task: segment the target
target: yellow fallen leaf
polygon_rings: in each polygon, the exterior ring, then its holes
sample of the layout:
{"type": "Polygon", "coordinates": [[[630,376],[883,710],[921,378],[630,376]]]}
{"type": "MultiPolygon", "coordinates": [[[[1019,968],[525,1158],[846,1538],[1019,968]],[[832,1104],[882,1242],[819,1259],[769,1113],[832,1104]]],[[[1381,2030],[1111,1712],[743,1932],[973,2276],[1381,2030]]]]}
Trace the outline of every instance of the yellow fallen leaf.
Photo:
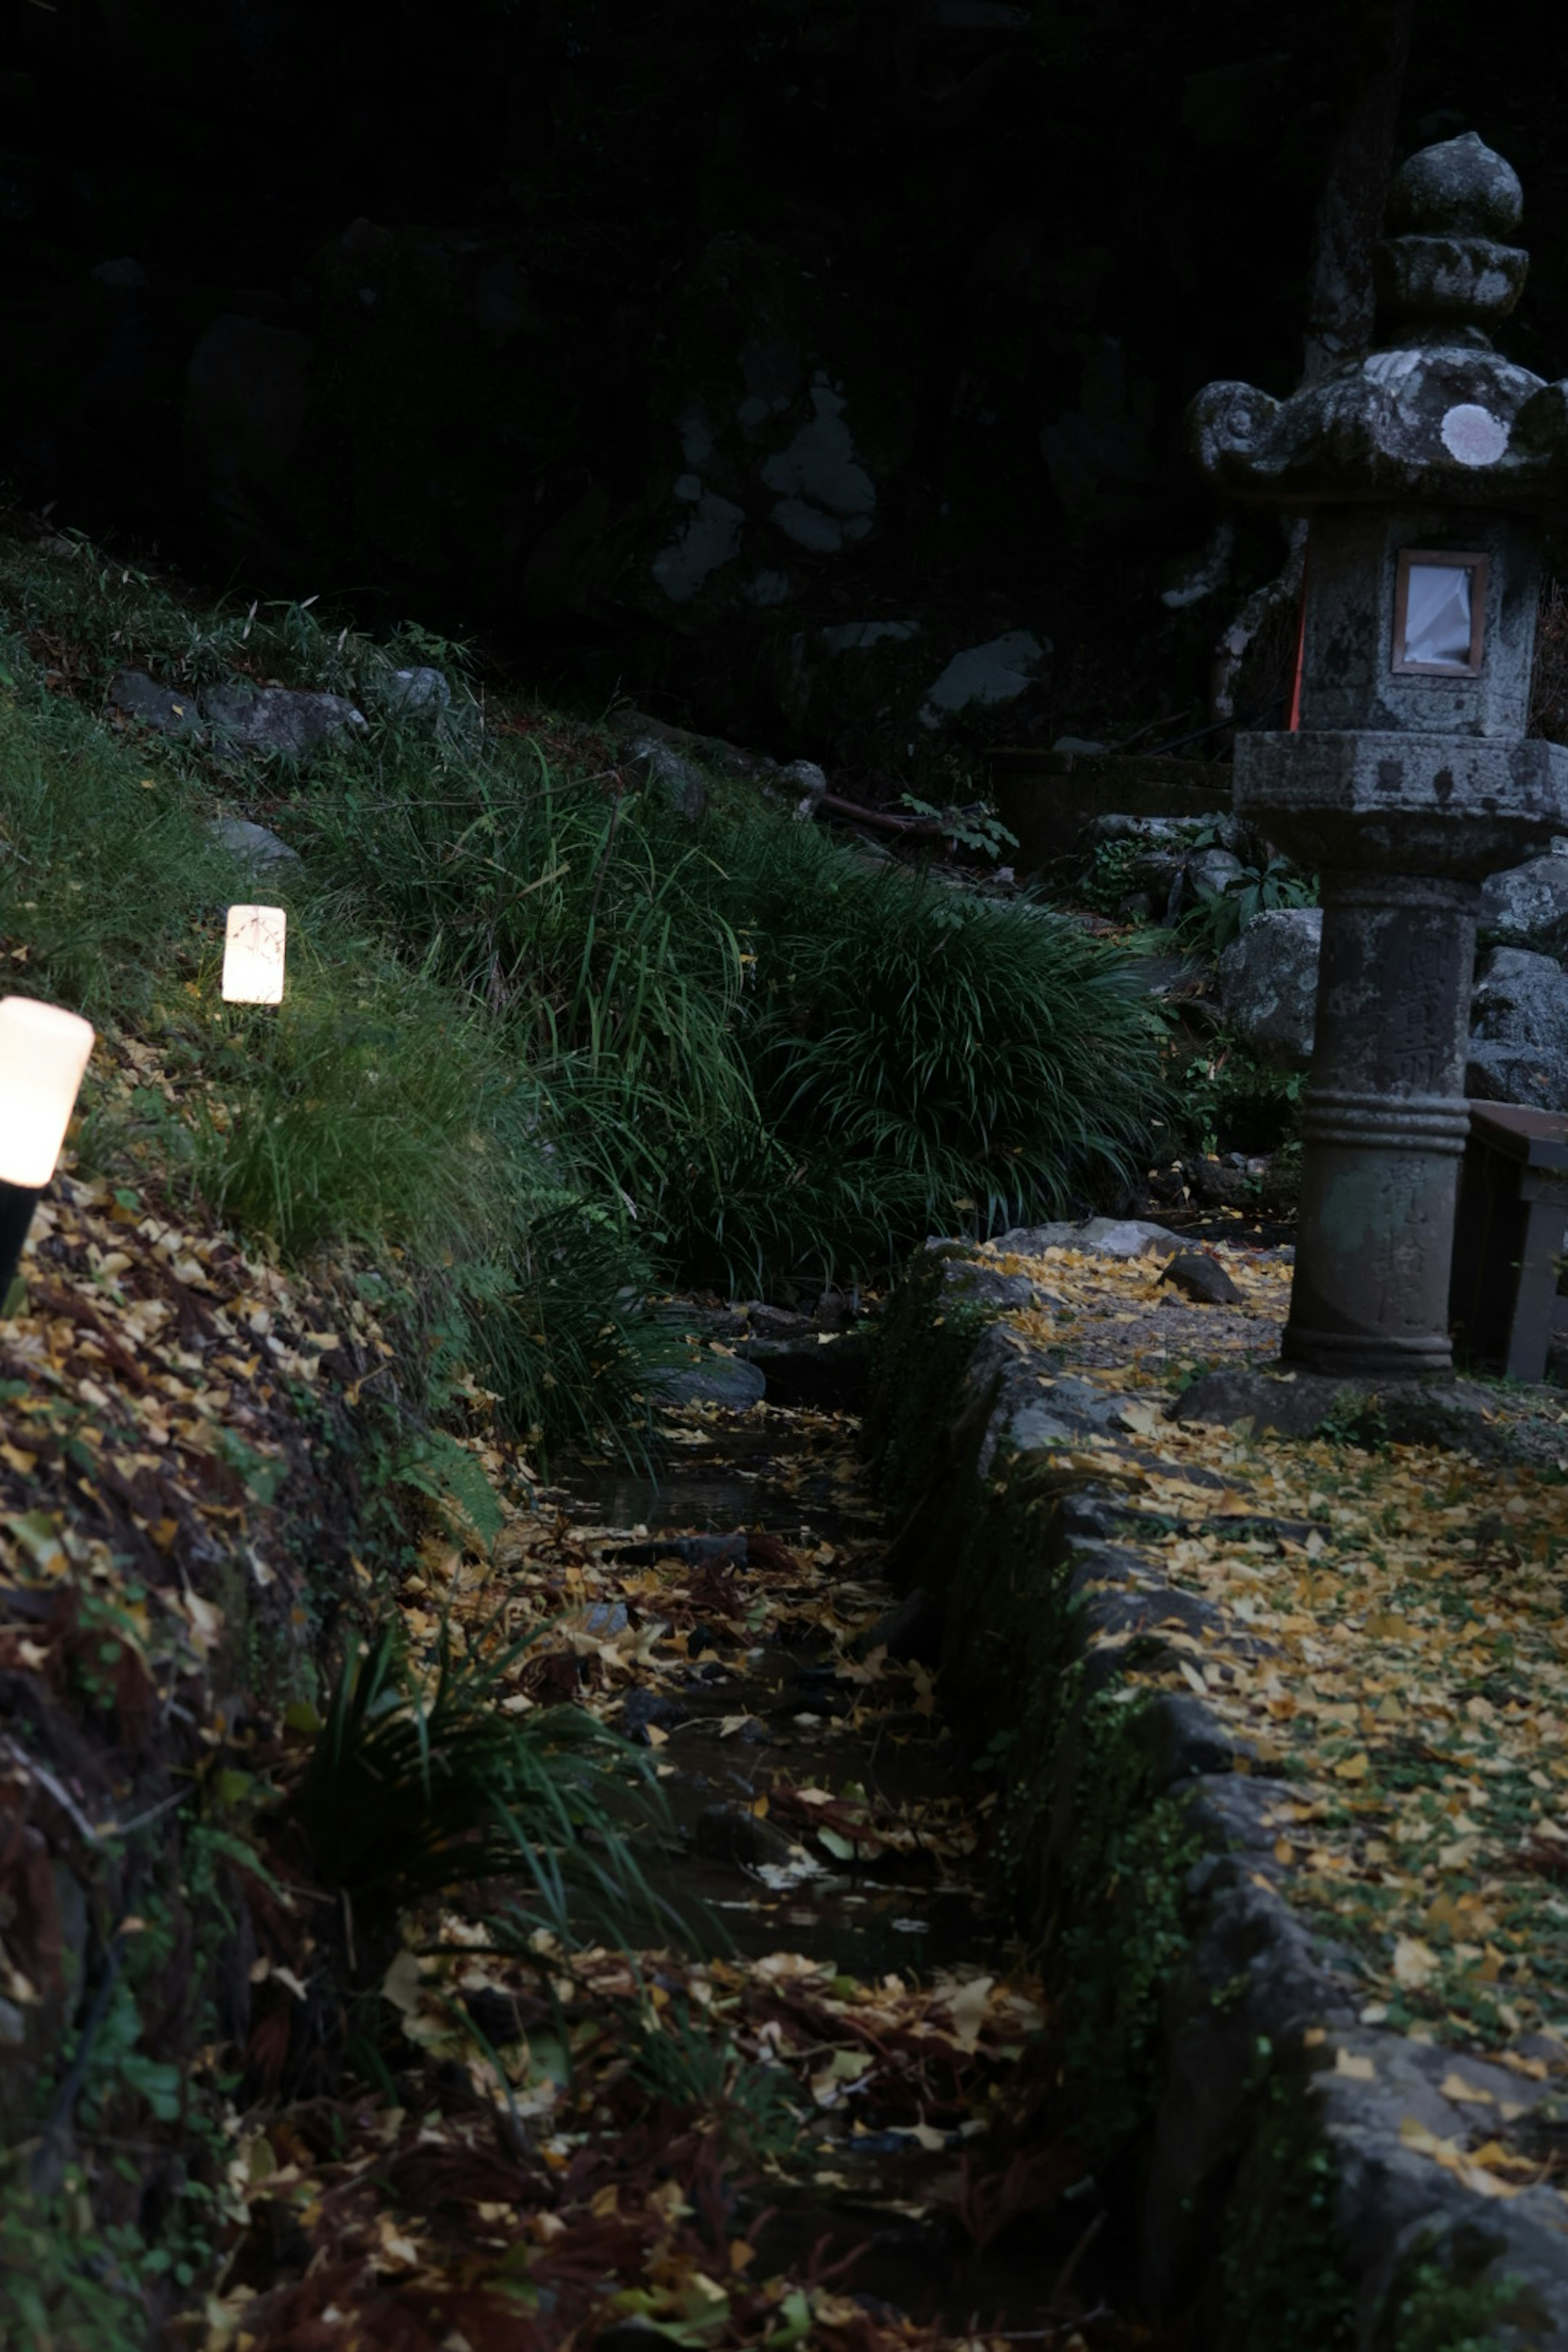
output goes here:
{"type": "Polygon", "coordinates": [[[1353,2053],[1342,2047],[1336,2051],[1334,2072],[1338,2075],[1359,2081],[1376,2080],[1377,2069],[1372,2058],[1353,2053]]]}
{"type": "Polygon", "coordinates": [[[1393,1964],[1393,1972],[1397,1982],[1405,1989],[1419,1989],[1429,1983],[1440,1968],[1439,1957],[1422,1939],[1402,1936],[1395,1938],[1393,1964]]]}
{"type": "Polygon", "coordinates": [[[1142,1400],[1136,1400],[1122,1407],[1118,1416],[1121,1426],[1133,1433],[1150,1437],[1167,1435],[1169,1427],[1163,1411],[1153,1404],[1142,1400]]]}
{"type": "Polygon", "coordinates": [[[961,2048],[973,2051],[977,2045],[980,2029],[984,2021],[994,1979],[985,1975],[971,1979],[952,1996],[948,2005],[955,2034],[961,2048]]]}
{"type": "Polygon", "coordinates": [[[1350,1781],[1359,1781],[1366,1778],[1370,1770],[1370,1759],[1364,1751],[1354,1756],[1342,1759],[1332,1768],[1335,1777],[1350,1781]]]}
{"type": "Polygon", "coordinates": [[[1493,2053],[1494,2063],[1500,2063],[1517,2073],[1537,2081],[1545,2081],[1548,2075],[1548,2069],[1544,2061],[1509,2050],[1503,2050],[1493,2053]]]}
{"type": "Polygon", "coordinates": [[[1496,2104],[1493,2094],[1482,2086],[1468,2082],[1454,2069],[1450,2069],[1439,2086],[1440,2095],[1457,2103],[1489,2105],[1496,2104]]]}
{"type": "Polygon", "coordinates": [[[416,2006],[420,1993],[420,1972],[416,1955],[411,1949],[405,1948],[397,1953],[386,1970],[381,1988],[382,1995],[405,2016],[411,2014],[416,2006]]]}
{"type": "Polygon", "coordinates": [[[374,2261],[374,2267],[379,2271],[389,2264],[400,2268],[417,2268],[422,2258],[416,2247],[405,2237],[400,2233],[386,2214],[377,2216],[376,2225],[379,2254],[383,2259],[374,2261]]]}
{"type": "Polygon", "coordinates": [[[832,2053],[829,2071],[837,2078],[848,2081],[857,2080],[876,2063],[873,2054],[868,2051],[838,2049],[832,2053]]]}
{"type": "Polygon", "coordinates": [[[224,1619],[222,1611],[193,1591],[187,1591],[183,1597],[191,1622],[195,1646],[204,1658],[216,1645],[223,1631],[224,1619]]]}
{"type": "Polygon", "coordinates": [[[1494,2137],[1470,2152],[1469,2162],[1486,2168],[1533,2174],[1541,2168],[1534,2160],[1507,2147],[1494,2137]]]}
{"type": "Polygon", "coordinates": [[[1403,2117],[1400,2126],[1400,2141],[1416,2152],[1426,2155],[1480,2195],[1495,2198],[1510,2198],[1519,2193],[1517,2189],[1467,2156],[1455,2142],[1439,2138],[1411,2116],[1403,2117]]]}

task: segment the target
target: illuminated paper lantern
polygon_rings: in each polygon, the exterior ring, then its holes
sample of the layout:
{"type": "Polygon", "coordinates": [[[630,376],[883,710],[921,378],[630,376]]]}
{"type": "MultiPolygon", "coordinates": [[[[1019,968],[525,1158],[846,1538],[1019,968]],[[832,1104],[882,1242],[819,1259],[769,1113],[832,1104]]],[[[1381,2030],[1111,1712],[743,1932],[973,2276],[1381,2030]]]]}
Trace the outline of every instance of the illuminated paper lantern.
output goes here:
{"type": "Polygon", "coordinates": [[[51,1179],[94,1040],[93,1027],[79,1015],[36,1000],[12,997],[0,1000],[0,1182],[30,1191],[39,1191],[51,1179]]]}
{"type": "Polygon", "coordinates": [[[287,918],[281,908],[255,905],[235,905],[228,908],[221,992],[226,1002],[275,1005],[281,1002],[284,980],[287,918]]]}

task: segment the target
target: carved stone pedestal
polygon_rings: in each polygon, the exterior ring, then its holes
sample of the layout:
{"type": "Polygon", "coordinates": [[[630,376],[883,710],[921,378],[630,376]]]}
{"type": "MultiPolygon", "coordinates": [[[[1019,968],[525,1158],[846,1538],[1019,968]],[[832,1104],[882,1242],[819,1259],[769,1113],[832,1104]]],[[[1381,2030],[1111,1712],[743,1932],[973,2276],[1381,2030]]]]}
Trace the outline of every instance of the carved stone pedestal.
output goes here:
{"type": "Polygon", "coordinates": [[[1287,1361],[1335,1376],[1401,1377],[1447,1371],[1452,1361],[1447,1326],[1449,1272],[1459,1168],[1469,1126],[1462,1089],[1478,890],[1474,885],[1418,877],[1335,875],[1326,877],[1316,1048],[1304,1116],[1300,1228],[1312,1241],[1300,1252],[1282,1351],[1287,1361]]]}

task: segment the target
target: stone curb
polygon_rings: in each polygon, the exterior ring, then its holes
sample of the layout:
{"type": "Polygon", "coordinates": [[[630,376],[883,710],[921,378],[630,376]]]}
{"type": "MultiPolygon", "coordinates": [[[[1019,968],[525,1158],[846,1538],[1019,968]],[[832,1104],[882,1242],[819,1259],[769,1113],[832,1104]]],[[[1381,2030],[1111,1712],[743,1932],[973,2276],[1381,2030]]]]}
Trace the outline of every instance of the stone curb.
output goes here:
{"type": "MultiPolygon", "coordinates": [[[[1112,2152],[1109,2168],[1131,2191],[1141,2296],[1156,2312],[1198,2311],[1212,2352],[1275,2352],[1284,2324],[1316,2347],[1398,2347],[1413,2278],[1455,2296],[1455,2343],[1468,2336],[1517,2352],[1568,2352],[1568,2207],[1545,2186],[1506,2198],[1487,2196],[1422,2153],[1413,2136],[1465,2146],[1479,2111],[1443,2094],[1456,2074],[1484,2096],[1528,2110],[1548,2086],[1502,2066],[1357,2021],[1365,1999],[1353,1954],[1331,1946],[1289,1908],[1266,1816],[1293,1784],[1252,1772],[1247,1749],[1197,1695],[1160,1689],[1128,1708],[1142,1768],[1121,1829],[1173,1806],[1185,1843],[1177,1886],[1184,1950],[1160,1984],[1148,2098],[1135,2151],[1112,2152]]],[[[1020,1874],[1025,1921],[1059,1949],[1082,1825],[1104,1795],[1083,1731],[1088,1706],[1136,1699],[1123,1669],[1134,1646],[1142,1667],[1180,1660],[1169,1636],[1194,1638],[1221,1621],[1208,1602],[1168,1583],[1116,1538],[1129,1508],[1111,1485],[1062,1477],[1062,1450],[1114,1443],[1135,1468],[1158,1459],[1152,1442],[1120,1428],[1121,1397],[1071,1377],[1009,1325],[988,1321],[935,1404],[948,1429],[947,1476],[929,1489],[900,1546],[912,1581],[946,1588],[943,1698],[989,1739],[1010,1713],[1012,1803],[1032,1817],[1020,1874]],[[1021,1539],[1005,1598],[995,1561],[1021,1539]],[[1043,1493],[1051,1498],[1032,1530],[1026,1514],[1043,1493]]],[[[951,1247],[918,1264],[892,1318],[886,1388],[900,1386],[897,1316],[949,1324],[1019,1305],[1018,1282],[951,1247]]]]}

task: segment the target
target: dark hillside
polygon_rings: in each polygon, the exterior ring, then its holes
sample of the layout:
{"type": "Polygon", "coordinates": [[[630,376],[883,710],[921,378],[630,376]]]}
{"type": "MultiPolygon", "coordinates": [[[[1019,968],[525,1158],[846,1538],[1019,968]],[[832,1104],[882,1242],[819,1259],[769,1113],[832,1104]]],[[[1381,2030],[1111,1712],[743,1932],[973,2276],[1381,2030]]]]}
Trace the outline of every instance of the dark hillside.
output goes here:
{"type": "MultiPolygon", "coordinates": [[[[8,331],[0,442],[23,501],[94,531],[175,551],[217,585],[332,595],[486,635],[549,685],[631,689],[668,714],[872,772],[921,766],[932,746],[920,712],[955,653],[989,647],[1001,712],[1015,740],[1145,717],[1201,724],[1208,651],[1231,604],[1278,560],[1268,530],[1245,528],[1205,593],[1163,605],[1215,523],[1181,446],[1185,399],[1217,374],[1287,387],[1299,371],[1316,204],[1369,64],[1371,10],[1325,0],[1193,7],[979,0],[780,0],[443,6],[68,0],[20,11],[0,92],[0,298],[8,331]]],[[[1563,46],[1547,12],[1421,1],[1395,146],[1440,133],[1456,108],[1524,174],[1534,272],[1513,341],[1551,374],[1563,342],[1564,167],[1556,159],[1563,46]]]]}

